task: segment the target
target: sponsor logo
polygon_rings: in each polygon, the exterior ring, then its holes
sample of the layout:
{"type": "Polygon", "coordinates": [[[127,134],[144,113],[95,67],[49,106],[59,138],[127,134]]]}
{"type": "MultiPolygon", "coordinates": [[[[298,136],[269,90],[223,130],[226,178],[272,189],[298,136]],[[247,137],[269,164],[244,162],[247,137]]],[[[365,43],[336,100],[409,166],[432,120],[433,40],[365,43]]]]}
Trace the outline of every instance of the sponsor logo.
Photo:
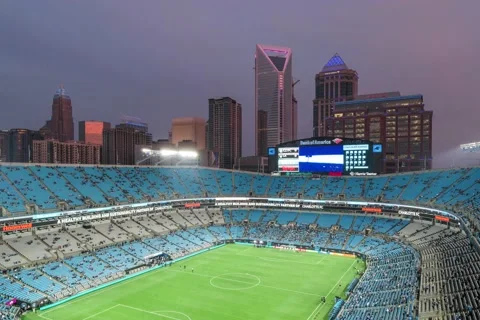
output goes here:
{"type": "Polygon", "coordinates": [[[339,143],[343,142],[343,140],[339,138],[335,138],[334,140],[333,138],[333,142],[336,144],[340,144],[339,143]]]}
{"type": "Polygon", "coordinates": [[[443,216],[437,216],[439,215],[435,216],[435,219],[439,221],[445,222],[449,222],[451,220],[447,217],[443,216]]]}
{"type": "Polygon", "coordinates": [[[199,203],[186,203],[185,206],[185,208],[198,208],[202,205],[199,203]]]}
{"type": "Polygon", "coordinates": [[[376,153],[381,153],[382,151],[382,146],[381,144],[377,144],[373,146],[373,152],[376,153]]]}
{"type": "Polygon", "coordinates": [[[32,228],[32,223],[25,223],[27,224],[22,224],[6,226],[3,226],[2,231],[4,232],[8,232],[15,231],[24,230],[32,228]]]}
{"type": "Polygon", "coordinates": [[[300,141],[300,145],[328,145],[332,144],[332,141],[328,140],[308,140],[306,141],[300,141]]]}
{"type": "Polygon", "coordinates": [[[363,212],[376,213],[381,213],[383,209],[379,208],[363,207],[362,210],[363,212]]]}
{"type": "Polygon", "coordinates": [[[378,173],[366,172],[350,172],[350,176],[376,176],[377,174],[378,173]]]}
{"type": "Polygon", "coordinates": [[[412,211],[403,210],[399,210],[398,213],[402,215],[415,216],[420,216],[420,212],[412,211]]]}

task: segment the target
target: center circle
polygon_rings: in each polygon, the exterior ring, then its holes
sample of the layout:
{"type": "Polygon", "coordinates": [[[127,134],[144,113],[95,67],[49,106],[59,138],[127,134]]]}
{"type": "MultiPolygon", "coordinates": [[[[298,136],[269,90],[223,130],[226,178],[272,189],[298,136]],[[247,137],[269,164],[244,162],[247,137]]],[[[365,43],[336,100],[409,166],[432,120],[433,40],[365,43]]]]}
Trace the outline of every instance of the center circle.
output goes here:
{"type": "Polygon", "coordinates": [[[253,288],[261,284],[261,279],[257,276],[246,273],[227,273],[223,274],[210,278],[210,285],[217,288],[225,290],[244,290],[253,288]]]}

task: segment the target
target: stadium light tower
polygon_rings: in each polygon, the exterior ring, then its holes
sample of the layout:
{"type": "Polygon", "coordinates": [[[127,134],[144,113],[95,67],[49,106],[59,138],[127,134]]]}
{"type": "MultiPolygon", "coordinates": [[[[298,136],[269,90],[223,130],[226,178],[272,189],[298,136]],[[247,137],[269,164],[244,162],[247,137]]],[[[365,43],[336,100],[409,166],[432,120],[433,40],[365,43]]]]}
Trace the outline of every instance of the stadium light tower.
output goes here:
{"type": "Polygon", "coordinates": [[[176,161],[175,165],[180,165],[186,161],[190,161],[194,160],[196,165],[198,165],[198,152],[193,150],[184,150],[166,149],[154,150],[147,148],[143,148],[142,152],[146,157],[141,160],[136,162],[136,165],[139,165],[148,160],[155,158],[159,158],[159,161],[155,162],[156,166],[160,165],[166,161],[176,161]]]}

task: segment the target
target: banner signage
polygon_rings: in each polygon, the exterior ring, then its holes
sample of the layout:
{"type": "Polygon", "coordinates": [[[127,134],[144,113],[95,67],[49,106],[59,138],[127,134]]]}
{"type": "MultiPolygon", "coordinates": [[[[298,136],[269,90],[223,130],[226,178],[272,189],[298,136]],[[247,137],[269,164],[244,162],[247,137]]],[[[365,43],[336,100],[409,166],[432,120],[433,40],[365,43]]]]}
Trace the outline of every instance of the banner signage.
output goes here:
{"type": "Polygon", "coordinates": [[[76,216],[61,217],[57,220],[57,224],[61,224],[75,222],[87,221],[99,219],[104,219],[114,217],[123,216],[147,212],[151,212],[161,210],[172,209],[172,206],[164,206],[160,207],[153,207],[136,209],[117,212],[97,213],[95,214],[76,216]]]}
{"type": "Polygon", "coordinates": [[[231,206],[236,207],[259,207],[282,208],[293,208],[314,209],[323,209],[323,205],[321,205],[310,203],[299,203],[277,202],[242,202],[236,201],[227,202],[217,201],[214,206],[229,207],[231,206]]]}
{"type": "Polygon", "coordinates": [[[419,217],[421,213],[416,211],[403,210],[399,210],[398,213],[398,214],[403,215],[411,216],[415,216],[419,217]]]}
{"type": "Polygon", "coordinates": [[[325,210],[337,212],[356,212],[361,211],[365,213],[381,214],[390,213],[429,219],[434,219],[436,215],[441,218],[447,216],[449,221],[452,220],[457,221],[457,217],[449,212],[443,211],[437,209],[391,203],[356,201],[332,200],[295,199],[243,197],[220,197],[216,198],[197,198],[166,200],[159,201],[107,207],[49,213],[44,213],[26,216],[12,217],[0,217],[0,226],[22,224],[29,222],[33,219],[33,227],[37,226],[53,224],[74,222],[113,217],[125,215],[130,215],[169,210],[177,207],[188,208],[197,208],[205,206],[226,207],[230,206],[235,207],[258,208],[276,208],[312,210],[325,210]]]}
{"type": "Polygon", "coordinates": [[[451,220],[447,217],[441,216],[436,215],[435,218],[437,220],[443,222],[448,222],[451,220]]]}
{"type": "Polygon", "coordinates": [[[8,232],[24,230],[31,229],[33,225],[31,224],[33,223],[27,223],[23,224],[11,225],[3,226],[2,231],[4,232],[8,232]]]}
{"type": "Polygon", "coordinates": [[[183,206],[186,208],[197,208],[201,207],[201,204],[199,203],[187,203],[183,206]]]}

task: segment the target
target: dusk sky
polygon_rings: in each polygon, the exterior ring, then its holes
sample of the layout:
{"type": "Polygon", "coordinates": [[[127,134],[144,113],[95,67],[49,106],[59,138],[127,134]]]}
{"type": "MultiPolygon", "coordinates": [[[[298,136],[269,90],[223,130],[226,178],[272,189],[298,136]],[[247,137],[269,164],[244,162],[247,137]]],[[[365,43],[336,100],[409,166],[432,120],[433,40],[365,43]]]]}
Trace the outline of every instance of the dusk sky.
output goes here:
{"type": "Polygon", "coordinates": [[[78,136],[78,121],[92,119],[118,123],[122,115],[137,116],[147,121],[155,139],[167,137],[172,117],[195,116],[208,117],[208,98],[226,96],[237,99],[243,106],[243,155],[251,155],[254,151],[254,51],[257,43],[292,47],[294,78],[301,80],[294,90],[299,104],[299,137],[312,137],[312,101],[314,97],[314,77],[334,53],[338,52],[350,68],[356,69],[359,75],[359,94],[399,90],[403,94],[423,93],[426,109],[434,111],[434,167],[448,167],[455,159],[458,165],[465,165],[454,151],[459,143],[480,141],[480,37],[480,0],[377,0],[328,1],[320,0],[277,1],[183,0],[93,0],[89,1],[1,0],[0,8],[0,129],[19,128],[39,129],[50,116],[52,97],[59,84],[63,83],[72,100],[75,124],[75,136],[78,136]]]}

